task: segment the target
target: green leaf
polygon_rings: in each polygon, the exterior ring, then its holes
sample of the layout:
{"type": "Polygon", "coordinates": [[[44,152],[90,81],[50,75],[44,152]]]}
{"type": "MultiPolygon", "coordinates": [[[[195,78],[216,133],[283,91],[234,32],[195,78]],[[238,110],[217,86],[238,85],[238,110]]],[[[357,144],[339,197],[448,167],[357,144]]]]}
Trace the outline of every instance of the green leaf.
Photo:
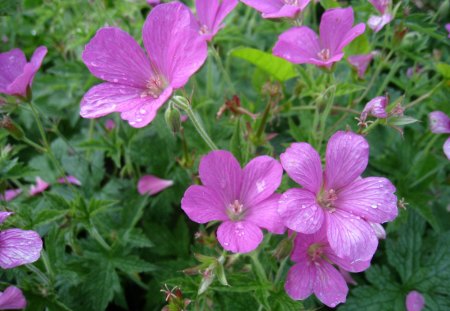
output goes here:
{"type": "Polygon", "coordinates": [[[438,63],[437,62],[436,67],[437,72],[441,74],[444,78],[449,79],[450,79],[450,65],[445,63],[438,63]]]}
{"type": "Polygon", "coordinates": [[[341,96],[350,94],[364,90],[367,87],[350,83],[343,83],[338,85],[336,91],[335,96],[341,96]]]}
{"type": "Polygon", "coordinates": [[[143,260],[142,260],[136,256],[132,256],[128,255],[128,256],[121,258],[114,258],[112,262],[115,267],[122,271],[127,273],[132,272],[137,273],[154,271],[158,269],[157,268],[156,266],[143,260]]]}
{"type": "Polygon", "coordinates": [[[395,117],[391,118],[388,120],[388,124],[397,126],[401,126],[415,123],[420,121],[418,119],[408,116],[401,116],[399,117],[395,117]]]}
{"type": "Polygon", "coordinates": [[[34,224],[35,226],[39,226],[53,222],[59,219],[64,217],[67,213],[67,211],[63,210],[51,210],[48,209],[40,211],[34,220],[34,224]]]}
{"type": "Polygon", "coordinates": [[[327,9],[336,8],[340,7],[339,3],[335,0],[320,0],[320,4],[327,10],[327,9]]]}
{"type": "Polygon", "coordinates": [[[346,55],[353,55],[366,54],[372,51],[373,49],[371,48],[369,40],[367,34],[364,33],[353,40],[348,46],[344,48],[344,51],[346,55]]]}
{"type": "Polygon", "coordinates": [[[230,150],[233,154],[238,160],[242,165],[243,162],[243,150],[244,146],[242,144],[243,138],[242,140],[242,135],[240,119],[238,117],[235,123],[235,127],[230,143],[230,150]]]}
{"type": "Polygon", "coordinates": [[[231,56],[245,60],[263,70],[272,76],[276,79],[280,81],[284,81],[288,80],[297,76],[294,65],[289,62],[285,60],[272,55],[272,54],[261,51],[256,49],[248,48],[239,48],[231,51],[231,56]]]}

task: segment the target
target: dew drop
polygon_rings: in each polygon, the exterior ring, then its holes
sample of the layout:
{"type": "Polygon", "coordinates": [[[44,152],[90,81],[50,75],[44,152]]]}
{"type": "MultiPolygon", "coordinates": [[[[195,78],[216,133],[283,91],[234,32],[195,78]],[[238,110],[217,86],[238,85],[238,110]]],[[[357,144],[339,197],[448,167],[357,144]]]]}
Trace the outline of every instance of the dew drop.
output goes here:
{"type": "Polygon", "coordinates": [[[148,112],[144,109],[142,107],[139,112],[141,112],[139,113],[143,115],[147,113],[148,112]]]}
{"type": "Polygon", "coordinates": [[[114,78],[116,79],[113,79],[114,84],[115,83],[118,83],[118,79],[114,78]]]}
{"type": "Polygon", "coordinates": [[[256,182],[257,192],[260,193],[266,188],[266,184],[265,180],[261,180],[256,182]]]}
{"type": "Polygon", "coordinates": [[[373,204],[370,206],[374,209],[375,209],[379,206],[377,204],[373,204]]]}

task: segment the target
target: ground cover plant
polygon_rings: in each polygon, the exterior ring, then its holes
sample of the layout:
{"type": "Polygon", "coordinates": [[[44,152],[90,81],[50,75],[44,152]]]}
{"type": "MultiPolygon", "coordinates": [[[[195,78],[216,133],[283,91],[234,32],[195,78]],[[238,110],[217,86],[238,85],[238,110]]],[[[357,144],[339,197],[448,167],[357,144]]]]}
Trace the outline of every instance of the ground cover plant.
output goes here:
{"type": "Polygon", "coordinates": [[[450,1],[416,0],[365,0],[345,1],[323,0],[197,0],[193,1],[97,0],[0,0],[0,309],[97,311],[104,310],[450,310],[450,122],[449,89],[450,1]]]}

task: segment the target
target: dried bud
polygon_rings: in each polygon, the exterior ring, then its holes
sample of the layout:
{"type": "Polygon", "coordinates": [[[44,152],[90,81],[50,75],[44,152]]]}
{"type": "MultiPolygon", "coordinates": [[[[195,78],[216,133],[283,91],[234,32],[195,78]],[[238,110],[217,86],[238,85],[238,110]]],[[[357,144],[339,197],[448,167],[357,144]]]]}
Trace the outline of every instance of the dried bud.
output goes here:
{"type": "Polygon", "coordinates": [[[293,247],[293,238],[291,237],[287,237],[280,242],[274,252],[274,257],[278,259],[276,260],[281,260],[287,257],[291,254],[293,247]]]}
{"type": "Polygon", "coordinates": [[[1,120],[0,124],[0,128],[5,128],[15,139],[19,140],[23,139],[25,135],[23,130],[22,130],[20,126],[13,122],[13,120],[7,116],[6,116],[1,120]]]}

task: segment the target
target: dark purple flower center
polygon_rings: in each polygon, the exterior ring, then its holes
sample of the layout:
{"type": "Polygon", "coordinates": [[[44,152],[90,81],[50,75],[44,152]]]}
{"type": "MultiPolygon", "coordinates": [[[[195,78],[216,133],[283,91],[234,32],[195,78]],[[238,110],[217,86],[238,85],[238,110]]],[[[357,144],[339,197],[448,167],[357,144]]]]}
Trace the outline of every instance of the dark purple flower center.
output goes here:
{"type": "Polygon", "coordinates": [[[323,258],[324,256],[323,245],[319,243],[315,243],[310,245],[307,251],[307,253],[309,257],[313,262],[323,258]]]}
{"type": "Polygon", "coordinates": [[[242,219],[244,215],[245,211],[244,206],[237,200],[233,201],[235,202],[229,204],[227,208],[227,214],[231,220],[236,221],[238,221],[242,219]]]}
{"type": "Polygon", "coordinates": [[[318,54],[317,54],[320,59],[324,61],[326,61],[330,59],[331,55],[331,53],[329,49],[327,48],[322,49],[318,54]]]}
{"type": "Polygon", "coordinates": [[[320,206],[332,212],[336,209],[334,204],[338,197],[336,192],[333,188],[329,190],[322,190],[318,195],[317,199],[320,206]]]}
{"type": "Polygon", "coordinates": [[[142,97],[150,96],[154,98],[158,98],[165,88],[165,83],[163,79],[159,75],[155,75],[150,78],[147,82],[145,91],[141,94],[141,98],[142,97]]]}

